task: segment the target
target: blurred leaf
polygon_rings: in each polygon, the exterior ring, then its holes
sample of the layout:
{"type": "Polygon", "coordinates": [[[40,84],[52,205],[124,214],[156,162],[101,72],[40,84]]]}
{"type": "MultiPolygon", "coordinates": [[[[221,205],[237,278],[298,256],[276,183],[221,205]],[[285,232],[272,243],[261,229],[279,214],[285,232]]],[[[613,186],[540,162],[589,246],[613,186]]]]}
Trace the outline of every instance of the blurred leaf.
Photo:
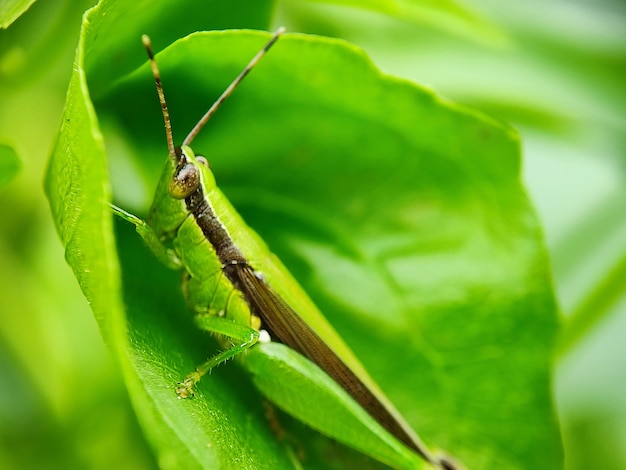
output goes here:
{"type": "Polygon", "coordinates": [[[33,4],[35,0],[4,0],[0,5],[0,28],[7,28],[18,18],[33,4]]]}
{"type": "Polygon", "coordinates": [[[0,190],[19,173],[20,167],[20,162],[17,155],[13,149],[13,148],[3,144],[0,144],[0,190]]]}
{"type": "MultiPolygon", "coordinates": [[[[466,39],[497,46],[501,46],[507,42],[506,34],[492,22],[475,10],[457,1],[451,0],[436,1],[430,0],[368,0],[364,1],[352,0],[307,0],[307,2],[334,5],[342,5],[354,7],[381,13],[394,17],[403,21],[427,26],[461,36],[466,39]]],[[[297,4],[299,0],[296,0],[293,4],[297,4]]]]}
{"type": "MultiPolygon", "coordinates": [[[[245,217],[289,267],[425,441],[450,452],[471,468],[562,468],[560,441],[550,399],[550,355],[557,325],[547,261],[537,222],[519,182],[519,148],[516,134],[506,126],[449,103],[409,83],[380,74],[359,49],[340,41],[291,34],[281,40],[198,138],[194,147],[209,157],[222,188],[245,217]]],[[[101,63],[111,64],[115,54],[98,42],[107,27],[124,30],[121,2],[105,2],[88,14],[77,55],[63,121],[46,180],[47,195],[70,263],[124,372],[131,398],[163,467],[288,467],[292,458],[270,430],[260,396],[241,369],[231,365],[219,368],[201,384],[199,399],[177,402],[172,386],[217,346],[194,328],[184,314],[179,275],[162,268],[140,243],[132,228],[119,223],[116,250],[111,223],[105,149],[98,122],[105,122],[123,143],[111,156],[120,151],[141,168],[138,179],[158,173],[166,153],[159,107],[146,65],[109,88],[136,60],[106,73],[101,63]],[[89,98],[93,82],[98,98],[95,110],[89,98]],[[95,72],[114,76],[106,81],[95,72]]],[[[232,32],[220,34],[197,34],[176,43],[158,57],[178,140],[262,43],[258,34],[232,32]]],[[[306,453],[305,466],[350,464],[369,469],[376,464],[321,438],[281,415],[280,422],[306,453]]],[[[180,25],[171,19],[173,10],[154,6],[157,24],[180,25]]],[[[127,184],[116,188],[116,199],[126,199],[127,184]]]]}
{"type": "Polygon", "coordinates": [[[610,412],[594,413],[587,412],[578,412],[578,416],[571,418],[572,422],[567,424],[571,427],[568,438],[573,441],[571,447],[573,453],[569,457],[571,470],[585,470],[593,468],[621,468],[615,464],[626,460],[626,450],[619,436],[623,433],[624,417],[610,412]],[[596,423],[595,420],[602,420],[602,423],[596,423]]]}
{"type": "Polygon", "coordinates": [[[589,332],[599,321],[603,316],[613,311],[614,306],[626,295],[626,285],[623,280],[626,279],[626,257],[616,260],[614,267],[607,273],[605,277],[581,304],[577,310],[572,313],[562,334],[559,353],[564,354],[579,341],[587,336],[589,332]]]}

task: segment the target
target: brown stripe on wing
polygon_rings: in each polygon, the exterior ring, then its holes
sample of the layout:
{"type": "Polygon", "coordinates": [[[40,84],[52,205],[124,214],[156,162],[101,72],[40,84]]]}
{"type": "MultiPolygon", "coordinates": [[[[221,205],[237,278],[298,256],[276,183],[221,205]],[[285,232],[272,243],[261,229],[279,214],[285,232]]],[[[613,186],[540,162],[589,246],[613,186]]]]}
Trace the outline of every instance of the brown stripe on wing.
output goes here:
{"type": "Polygon", "coordinates": [[[391,412],[315,332],[271,287],[260,274],[247,264],[239,263],[225,267],[237,278],[239,287],[254,313],[259,316],[272,337],[302,354],[321,368],[343,388],[373,417],[389,432],[431,463],[431,458],[421,442],[408,431],[391,412]]]}

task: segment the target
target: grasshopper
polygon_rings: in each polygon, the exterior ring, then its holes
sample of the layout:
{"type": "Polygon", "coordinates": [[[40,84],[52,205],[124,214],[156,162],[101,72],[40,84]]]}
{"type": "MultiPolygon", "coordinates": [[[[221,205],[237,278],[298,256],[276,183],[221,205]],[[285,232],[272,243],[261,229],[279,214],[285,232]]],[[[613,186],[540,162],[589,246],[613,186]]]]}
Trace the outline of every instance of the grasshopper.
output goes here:
{"type": "MultiPolygon", "coordinates": [[[[256,55],[197,123],[180,146],[175,146],[171,122],[159,71],[148,37],[144,35],[142,39],[148,54],[164,119],[169,156],[152,204],[147,222],[113,205],[114,213],[135,225],[137,231],[157,257],[169,267],[184,270],[183,291],[199,328],[218,335],[225,349],[211,357],[177,385],[176,392],[181,399],[192,397],[196,383],[214,367],[260,343],[271,341],[282,343],[318,366],[389,433],[435,468],[450,470],[459,468],[450,458],[433,455],[376,386],[356,359],[284,267],[252,229],[248,227],[220,190],[206,158],[195,154],[190,146],[195,137],[243,79],[284,32],[282,27],[256,55]]],[[[332,432],[332,417],[322,417],[312,426],[340,441],[342,437],[332,432]]],[[[289,411],[298,419],[298,409],[289,411]]],[[[264,390],[270,401],[272,393],[264,390]]],[[[366,446],[358,449],[367,452],[366,446]]]]}

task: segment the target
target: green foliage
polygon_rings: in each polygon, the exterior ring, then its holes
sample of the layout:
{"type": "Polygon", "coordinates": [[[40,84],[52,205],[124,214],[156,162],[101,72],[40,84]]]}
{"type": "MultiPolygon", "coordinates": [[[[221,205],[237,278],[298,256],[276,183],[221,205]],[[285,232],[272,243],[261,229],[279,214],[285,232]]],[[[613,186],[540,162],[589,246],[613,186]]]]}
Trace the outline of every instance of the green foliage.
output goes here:
{"type": "MultiPolygon", "coordinates": [[[[291,268],[375,377],[426,441],[448,450],[473,468],[559,466],[560,453],[549,391],[550,350],[556,330],[555,305],[551,294],[547,265],[534,217],[519,183],[519,153],[516,134],[507,127],[439,99],[413,85],[380,74],[360,51],[341,41],[294,35],[285,37],[194,145],[209,157],[221,185],[245,217],[291,268]],[[526,426],[511,428],[519,420],[527,420],[526,426]]],[[[99,23],[113,17],[121,28],[114,1],[92,10],[86,18],[59,139],[52,158],[46,186],[69,261],[123,369],[131,396],[156,451],[173,466],[189,464],[232,466],[243,461],[253,467],[269,462],[286,465],[286,456],[262,418],[259,395],[247,393],[248,403],[239,403],[231,397],[238,388],[220,382],[230,376],[243,380],[235,368],[216,371],[203,385],[205,397],[179,404],[170,387],[213,347],[191,338],[177,284],[169,272],[158,276],[139,248],[123,249],[132,239],[121,244],[120,277],[108,206],[105,153],[98,121],[116,122],[117,136],[143,173],[152,175],[161,164],[164,147],[153,85],[146,66],[127,76],[123,65],[105,81],[94,62],[83,55],[100,35],[99,23]],[[97,115],[89,101],[93,75],[97,115]],[[118,83],[111,91],[104,83],[118,83]]],[[[252,34],[224,33],[183,38],[158,57],[176,129],[187,129],[259,47],[252,34]]],[[[106,50],[100,45],[100,62],[111,63],[106,50]]],[[[123,185],[115,197],[124,200],[123,185]]],[[[119,243],[130,235],[120,232],[119,243]]]]}
{"type": "MultiPolygon", "coordinates": [[[[139,37],[149,33],[158,52],[177,142],[262,43],[259,33],[240,31],[187,35],[199,30],[239,28],[271,29],[275,17],[290,30],[346,38],[366,49],[377,67],[359,49],[343,41],[292,33],[283,38],[195,141],[194,149],[208,156],[223,191],[296,276],[391,399],[428,444],[447,450],[473,468],[561,468],[559,432],[553,417],[551,383],[557,380],[559,410],[565,431],[566,468],[622,467],[626,459],[618,444],[625,431],[623,352],[616,308],[623,297],[623,200],[607,190],[623,179],[623,162],[624,42],[614,28],[624,14],[602,15],[604,5],[533,2],[497,7],[498,2],[366,2],[376,13],[294,0],[266,2],[238,0],[236,7],[218,2],[149,2],[140,8],[108,0],[89,14],[79,41],[80,17],[88,2],[38,2],[0,35],[0,140],[19,155],[22,169],[0,192],[0,375],[0,465],[4,468],[56,466],[65,468],[242,467],[290,467],[302,458],[305,468],[380,468],[376,462],[331,441],[268,406],[253,384],[260,382],[235,363],[219,367],[202,383],[196,400],[176,401],[173,385],[217,348],[215,341],[194,328],[181,296],[179,275],[162,267],[141,243],[130,224],[112,220],[107,200],[144,216],[166,153],[158,103],[139,37]],[[516,123],[524,136],[526,180],[544,221],[539,224],[521,184],[518,135],[507,126],[404,81],[379,73],[378,66],[516,123]],[[546,232],[561,307],[567,313],[556,378],[551,369],[557,319],[542,231],[546,232]],[[90,305],[83,298],[65,267],[41,187],[46,158],[55,141],[46,183],[50,206],[70,264],[90,305]],[[89,313],[89,305],[118,367],[111,364],[89,313]],[[602,165],[613,168],[601,181],[592,170],[602,165]],[[587,162],[579,174],[569,171],[575,161],[587,162]],[[141,424],[139,432],[127,395],[141,424]]],[[[251,354],[249,359],[264,360],[272,356],[251,354]]]]}
{"type": "MultiPolygon", "coordinates": [[[[468,38],[475,41],[494,44],[499,44],[506,40],[503,32],[472,8],[465,6],[462,2],[451,0],[306,0],[314,3],[344,5],[382,13],[396,18],[402,21],[411,22],[418,26],[425,26],[432,27],[468,38]]],[[[299,2],[292,2],[295,6],[299,2]]]]}

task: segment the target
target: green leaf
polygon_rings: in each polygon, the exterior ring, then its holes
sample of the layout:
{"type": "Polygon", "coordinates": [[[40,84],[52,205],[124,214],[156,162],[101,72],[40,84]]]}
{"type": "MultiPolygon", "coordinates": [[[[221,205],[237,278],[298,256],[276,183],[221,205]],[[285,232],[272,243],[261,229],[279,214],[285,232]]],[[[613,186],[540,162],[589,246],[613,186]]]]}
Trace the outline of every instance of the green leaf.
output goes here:
{"type": "MultiPolygon", "coordinates": [[[[562,468],[560,439],[552,408],[550,388],[551,349],[558,324],[548,265],[538,224],[519,181],[519,145],[516,134],[504,125],[445,101],[410,83],[382,75],[358,49],[342,41],[293,34],[282,38],[193,144],[195,150],[207,156],[225,193],[292,271],[427,444],[444,449],[472,468],[562,468]]],[[[142,245],[131,226],[120,221],[112,232],[105,146],[110,156],[117,204],[144,212],[167,152],[154,85],[146,65],[123,77],[141,59],[133,49],[125,66],[107,70],[120,46],[96,46],[106,28],[126,29],[118,2],[105,2],[87,14],[59,135],[45,185],[68,259],[100,323],[104,337],[121,365],[133,403],[162,467],[287,468],[304,453],[304,466],[375,468],[376,463],[321,437],[282,414],[269,422],[288,433],[284,441],[278,440],[266,420],[263,400],[244,371],[232,363],[218,368],[201,383],[195,400],[177,401],[172,387],[218,346],[193,327],[182,299],[179,274],[161,267],[142,245]],[[89,97],[95,88],[95,108],[89,97]],[[104,122],[105,141],[99,132],[104,122]]],[[[199,33],[179,41],[157,56],[178,142],[261,45],[264,38],[249,32],[199,33]]],[[[153,15],[157,24],[178,11],[163,9],[153,15]]],[[[186,33],[178,21],[170,21],[182,29],[167,34],[172,37],[186,33]]]]}
{"type": "Polygon", "coordinates": [[[246,369],[250,371],[254,383],[262,393],[269,397],[281,408],[317,430],[316,425],[320,425],[320,416],[324,417],[323,421],[331,417],[333,421],[332,429],[320,426],[319,430],[344,442],[394,468],[420,469],[426,466],[422,457],[410,450],[390,434],[384,431],[379,423],[353,400],[343,388],[312,362],[295,353],[288,347],[280,343],[270,342],[251,349],[245,361],[246,369]]]}
{"type": "Polygon", "coordinates": [[[12,147],[0,143],[0,189],[13,179],[19,172],[20,168],[20,162],[17,155],[12,147]]]}
{"type": "Polygon", "coordinates": [[[33,4],[35,0],[4,0],[0,5],[0,28],[6,29],[27,10],[33,4]]]}

